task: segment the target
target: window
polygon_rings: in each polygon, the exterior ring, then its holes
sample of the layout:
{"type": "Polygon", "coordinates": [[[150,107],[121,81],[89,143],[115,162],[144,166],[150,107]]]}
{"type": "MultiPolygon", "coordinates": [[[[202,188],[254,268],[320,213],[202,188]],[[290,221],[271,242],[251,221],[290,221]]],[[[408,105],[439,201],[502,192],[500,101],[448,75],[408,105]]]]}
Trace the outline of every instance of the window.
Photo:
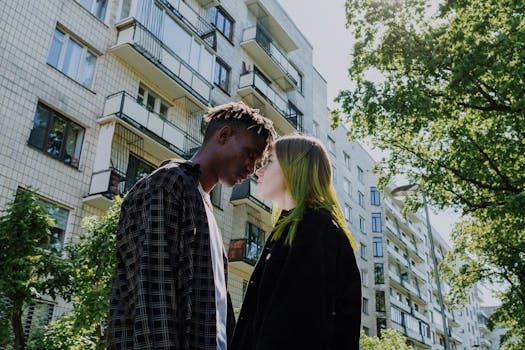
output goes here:
{"type": "Polygon", "coordinates": [[[381,213],[372,213],[372,232],[378,232],[378,233],[382,232],[381,217],[381,213]]]}
{"type": "Polygon", "coordinates": [[[222,185],[221,183],[217,183],[210,193],[210,197],[212,204],[219,208],[221,208],[221,199],[222,189],[222,185]]]}
{"type": "Polygon", "coordinates": [[[251,223],[247,223],[246,230],[247,243],[246,244],[246,259],[255,264],[261,253],[264,246],[265,238],[265,232],[260,228],[251,223]]]}
{"type": "Polygon", "coordinates": [[[330,137],[328,137],[327,141],[328,151],[333,154],[335,155],[335,141],[330,137]]]}
{"type": "Polygon", "coordinates": [[[55,222],[55,226],[50,229],[51,233],[51,239],[49,247],[58,252],[60,252],[64,243],[65,235],[67,224],[69,212],[65,209],[50,202],[46,201],[42,199],[38,199],[37,202],[41,207],[47,211],[49,215],[55,222]]]}
{"type": "Polygon", "coordinates": [[[371,205],[378,206],[380,205],[380,193],[376,187],[371,187],[370,189],[371,205]]]}
{"type": "Polygon", "coordinates": [[[300,92],[302,95],[303,91],[303,75],[300,73],[298,73],[297,88],[299,93],[300,92]]]}
{"type": "Polygon", "coordinates": [[[384,284],[384,268],[383,263],[375,263],[374,266],[374,270],[375,284],[384,284]]]}
{"type": "Polygon", "coordinates": [[[362,243],[360,243],[360,255],[362,259],[366,260],[366,245],[362,243]]]}
{"type": "Polygon", "coordinates": [[[289,102],[288,105],[287,115],[286,119],[295,126],[295,127],[298,131],[302,131],[302,118],[303,114],[298,110],[296,106],[289,102]]]}
{"type": "Polygon", "coordinates": [[[347,222],[351,222],[351,207],[347,204],[345,204],[344,207],[344,213],[345,219],[347,222]]]}
{"type": "Polygon", "coordinates": [[[386,312],[385,293],[384,291],[376,291],[376,311],[381,312],[386,312]]]}
{"type": "Polygon", "coordinates": [[[362,183],[364,183],[364,174],[363,170],[359,167],[357,167],[358,176],[358,180],[362,183]]]}
{"type": "Polygon", "coordinates": [[[377,336],[380,337],[381,335],[381,331],[384,329],[386,329],[386,319],[384,318],[377,318],[376,322],[377,330],[377,336]]]}
{"type": "Polygon", "coordinates": [[[368,272],[366,271],[361,271],[361,280],[362,284],[364,287],[368,287],[368,272]]]}
{"type": "Polygon", "coordinates": [[[23,316],[24,334],[27,341],[31,342],[34,336],[38,336],[38,334],[41,330],[41,327],[47,325],[51,320],[53,315],[54,309],[54,304],[38,301],[33,301],[31,304],[24,305],[23,316]]]}
{"type": "Polygon", "coordinates": [[[369,315],[368,314],[368,299],[363,297],[362,302],[362,310],[363,314],[369,315]]]}
{"type": "Polygon", "coordinates": [[[337,178],[338,178],[337,174],[337,170],[335,166],[333,164],[332,166],[332,180],[333,184],[337,184],[337,178]]]}
{"type": "Polygon", "coordinates": [[[151,165],[137,156],[130,153],[126,175],[125,191],[126,193],[140,180],[145,177],[152,172],[155,168],[151,165]]]}
{"type": "Polygon", "coordinates": [[[221,59],[217,58],[216,60],[214,76],[214,83],[221,88],[224,92],[228,93],[229,91],[229,84],[231,68],[227,65],[221,59]]]}
{"type": "Polygon", "coordinates": [[[33,125],[28,142],[32,146],[71,166],[78,168],[78,165],[84,133],[84,128],[66,118],[43,104],[39,103],[34,116],[33,125]]]}
{"type": "Polygon", "coordinates": [[[344,159],[345,167],[349,170],[351,170],[351,157],[346,153],[344,153],[344,159]]]}
{"type": "Polygon", "coordinates": [[[365,232],[366,223],[364,218],[360,216],[359,219],[359,228],[362,233],[366,233],[365,232]]]}
{"type": "Polygon", "coordinates": [[[351,195],[351,184],[349,180],[345,178],[343,183],[343,187],[344,191],[346,194],[351,195]]]}
{"type": "Polygon", "coordinates": [[[139,86],[137,101],[140,104],[146,107],[147,110],[158,114],[164,119],[168,118],[167,117],[169,107],[168,103],[153,92],[147,87],[141,83],[139,86]]]}
{"type": "Polygon", "coordinates": [[[79,83],[88,88],[91,88],[95,69],[96,59],[95,55],[83,45],[56,27],[48,58],[48,63],[79,83]]]}
{"type": "Polygon", "coordinates": [[[364,207],[364,201],[365,203],[364,194],[362,192],[358,191],[358,201],[359,207],[360,205],[363,209],[364,207]]]}
{"type": "Polygon", "coordinates": [[[318,139],[319,137],[319,125],[318,123],[314,121],[313,124],[313,133],[312,131],[313,136],[317,137],[318,139]]]}
{"type": "Polygon", "coordinates": [[[370,331],[368,327],[363,326],[362,329],[366,336],[369,336],[370,331]]]}
{"type": "Polygon", "coordinates": [[[231,41],[233,38],[233,19],[220,7],[213,7],[210,9],[211,13],[211,23],[227,38],[231,41]]]}
{"type": "Polygon", "coordinates": [[[80,4],[90,12],[98,18],[103,21],[104,21],[106,13],[107,4],[108,0],[80,0],[80,4]]]}
{"type": "Polygon", "coordinates": [[[373,253],[374,257],[382,257],[383,255],[382,237],[373,237],[373,253]]]}

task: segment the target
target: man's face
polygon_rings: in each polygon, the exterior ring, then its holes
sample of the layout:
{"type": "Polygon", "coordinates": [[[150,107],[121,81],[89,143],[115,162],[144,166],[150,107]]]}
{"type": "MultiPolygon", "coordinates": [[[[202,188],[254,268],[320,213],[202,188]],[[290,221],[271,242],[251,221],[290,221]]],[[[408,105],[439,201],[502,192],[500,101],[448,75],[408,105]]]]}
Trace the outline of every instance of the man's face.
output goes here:
{"type": "Polygon", "coordinates": [[[218,180],[225,185],[230,187],[243,181],[255,171],[255,166],[262,158],[267,145],[264,137],[248,130],[237,128],[233,132],[224,145],[221,151],[221,161],[218,165],[218,180]]]}

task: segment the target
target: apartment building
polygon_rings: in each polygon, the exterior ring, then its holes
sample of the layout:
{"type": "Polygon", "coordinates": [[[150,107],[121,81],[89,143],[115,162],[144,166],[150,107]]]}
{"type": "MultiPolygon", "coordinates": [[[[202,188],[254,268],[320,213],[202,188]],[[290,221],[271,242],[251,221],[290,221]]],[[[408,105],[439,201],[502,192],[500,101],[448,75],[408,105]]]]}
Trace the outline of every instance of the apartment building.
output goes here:
{"type": "MultiPolygon", "coordinates": [[[[208,107],[230,101],[242,100],[272,119],[280,135],[301,131],[319,137],[326,145],[333,163],[334,182],[348,225],[359,243],[356,255],[362,274],[363,304],[363,330],[373,336],[386,327],[399,329],[417,349],[441,349],[444,327],[440,326],[430,274],[432,268],[426,226],[420,215],[411,215],[405,220],[401,214],[402,202],[378,191],[373,159],[359,143],[347,143],[345,127],[330,130],[327,107],[326,82],[313,65],[312,46],[276,0],[52,0],[36,2],[27,0],[7,0],[1,5],[0,22],[0,209],[13,200],[18,189],[31,188],[56,220],[55,235],[59,244],[72,240],[81,232],[81,219],[89,215],[103,213],[111,204],[114,196],[124,194],[140,179],[168,158],[189,158],[201,144],[204,128],[202,117],[208,107]]],[[[230,260],[229,288],[234,306],[239,309],[251,272],[271,228],[271,204],[259,198],[254,177],[231,189],[218,186],[212,191],[212,200],[230,260]]],[[[28,332],[35,320],[47,320],[67,311],[67,304],[43,300],[27,309],[26,326],[28,332]]],[[[451,314],[448,323],[453,335],[476,326],[472,317],[459,324],[451,314]]],[[[468,349],[472,338],[459,337],[451,349],[468,349]]],[[[467,316],[477,315],[478,307],[467,311],[467,316]]]]}

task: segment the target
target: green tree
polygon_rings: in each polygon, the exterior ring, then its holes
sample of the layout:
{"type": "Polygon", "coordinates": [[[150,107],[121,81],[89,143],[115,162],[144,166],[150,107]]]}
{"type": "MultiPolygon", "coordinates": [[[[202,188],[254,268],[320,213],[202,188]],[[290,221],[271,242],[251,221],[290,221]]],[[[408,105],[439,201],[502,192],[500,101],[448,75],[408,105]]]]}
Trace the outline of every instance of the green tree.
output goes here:
{"type": "MultiPolygon", "coordinates": [[[[482,280],[511,286],[502,294],[504,305],[499,311],[497,320],[517,318],[511,327],[510,335],[523,334],[525,329],[525,224],[525,9],[525,0],[444,0],[438,8],[429,8],[430,0],[346,0],[347,25],[355,35],[352,60],[349,72],[353,87],[340,93],[336,99],[341,105],[333,114],[334,125],[344,120],[350,127],[349,139],[368,138],[377,147],[389,155],[378,164],[381,186],[387,184],[395,175],[402,174],[412,181],[422,184],[431,204],[440,207],[452,206],[463,212],[468,221],[455,230],[454,238],[456,246],[448,260],[451,280],[455,286],[452,301],[460,303],[469,286],[482,280]]],[[[410,207],[416,209],[422,203],[415,197],[409,200],[410,207]]]]}
{"type": "Polygon", "coordinates": [[[23,307],[44,294],[54,298],[58,295],[67,298],[69,288],[68,263],[50,244],[52,236],[50,230],[54,224],[45,209],[39,206],[33,193],[27,190],[19,190],[13,202],[9,203],[4,211],[5,214],[0,219],[0,344],[12,343],[15,350],[25,349],[25,341],[22,322],[23,307]]]}
{"type": "Polygon", "coordinates": [[[65,247],[72,265],[71,280],[73,312],[50,323],[43,331],[40,338],[36,343],[35,347],[53,350],[69,349],[73,350],[106,349],[105,334],[106,321],[108,314],[111,283],[115,267],[115,242],[120,213],[121,199],[116,198],[111,208],[102,216],[95,216],[84,219],[83,226],[85,233],[81,235],[78,243],[69,245],[65,247]]]}
{"type": "Polygon", "coordinates": [[[392,329],[385,329],[381,331],[381,337],[367,337],[362,330],[360,338],[360,349],[363,350],[413,350],[413,347],[407,345],[407,340],[403,335],[396,331],[392,329]]]}

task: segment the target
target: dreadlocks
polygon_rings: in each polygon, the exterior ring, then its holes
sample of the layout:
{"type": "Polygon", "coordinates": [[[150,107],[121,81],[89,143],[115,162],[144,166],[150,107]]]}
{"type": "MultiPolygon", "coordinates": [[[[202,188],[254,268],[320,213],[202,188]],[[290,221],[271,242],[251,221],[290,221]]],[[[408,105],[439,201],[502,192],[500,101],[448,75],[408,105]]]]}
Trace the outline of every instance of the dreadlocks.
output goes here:
{"type": "Polygon", "coordinates": [[[204,116],[205,121],[209,123],[207,129],[204,139],[205,143],[212,134],[221,127],[225,125],[230,125],[234,127],[242,125],[246,126],[246,130],[251,130],[265,138],[267,145],[271,145],[276,137],[273,127],[273,122],[260,114],[258,109],[251,108],[242,102],[231,102],[226,104],[220,105],[209,109],[208,113],[204,116]]]}

